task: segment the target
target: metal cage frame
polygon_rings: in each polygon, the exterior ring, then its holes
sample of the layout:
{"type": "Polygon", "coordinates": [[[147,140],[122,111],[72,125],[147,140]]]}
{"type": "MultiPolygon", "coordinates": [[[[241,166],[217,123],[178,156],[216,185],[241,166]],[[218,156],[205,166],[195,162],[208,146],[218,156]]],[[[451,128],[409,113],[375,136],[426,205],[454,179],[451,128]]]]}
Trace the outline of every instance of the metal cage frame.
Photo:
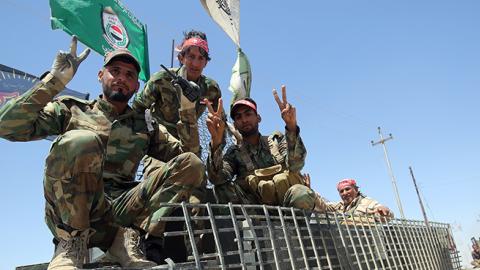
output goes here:
{"type": "Polygon", "coordinates": [[[427,226],[421,221],[402,219],[387,219],[376,217],[349,216],[336,213],[318,213],[287,207],[259,205],[215,204],[189,204],[184,202],[175,204],[165,202],[162,206],[179,208],[184,215],[165,217],[158,221],[167,222],[184,222],[182,230],[164,232],[164,238],[182,236],[187,247],[188,253],[188,261],[176,263],[167,259],[167,264],[158,266],[153,269],[338,269],[342,270],[359,269],[433,269],[440,270],[461,269],[460,257],[454,242],[449,224],[432,222],[427,226]],[[193,208],[200,209],[201,215],[191,215],[193,208]]]}

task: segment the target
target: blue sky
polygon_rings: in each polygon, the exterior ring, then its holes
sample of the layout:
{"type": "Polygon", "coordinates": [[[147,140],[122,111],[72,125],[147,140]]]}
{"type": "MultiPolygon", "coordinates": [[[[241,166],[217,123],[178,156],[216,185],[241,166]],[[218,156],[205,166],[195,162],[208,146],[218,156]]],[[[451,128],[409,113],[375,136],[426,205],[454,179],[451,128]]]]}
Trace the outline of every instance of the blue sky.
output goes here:
{"type": "MultiPolygon", "coordinates": [[[[468,250],[471,236],[480,237],[478,196],[480,135],[479,122],[480,55],[479,18],[480,2],[473,0],[379,1],[340,0],[336,1],[241,1],[241,45],[250,60],[253,72],[252,97],[257,100],[262,117],[261,130],[266,134],[284,127],[270,89],[286,84],[290,103],[296,105],[301,134],[309,152],[304,171],[311,174],[314,188],[330,200],[339,200],[335,185],[341,178],[355,178],[364,193],[387,205],[399,216],[381,146],[371,147],[370,140],[378,140],[377,126],[381,126],[385,134],[392,133],[394,137],[387,145],[406,218],[422,219],[408,167],[412,166],[425,202],[429,219],[452,224],[456,241],[465,259],[471,260],[468,250]]],[[[43,198],[42,177],[44,162],[51,142],[45,141],[13,143],[0,139],[0,167],[1,173],[0,205],[3,246],[0,256],[0,269],[11,269],[15,266],[48,261],[54,252],[50,234],[43,220],[43,198]]],[[[171,40],[181,40],[183,30],[198,29],[207,33],[212,59],[204,72],[219,83],[226,101],[232,97],[227,88],[236,56],[234,44],[205,13],[199,1],[122,1],[148,28],[151,72],[158,71],[160,64],[169,64],[171,40]]],[[[0,46],[0,63],[38,75],[48,70],[57,51],[68,49],[70,37],[62,31],[50,29],[48,1],[18,0],[3,0],[0,11],[3,36],[0,46]]],[[[97,96],[100,90],[96,76],[102,62],[100,54],[92,53],[83,64],[68,87],[97,96]]]]}

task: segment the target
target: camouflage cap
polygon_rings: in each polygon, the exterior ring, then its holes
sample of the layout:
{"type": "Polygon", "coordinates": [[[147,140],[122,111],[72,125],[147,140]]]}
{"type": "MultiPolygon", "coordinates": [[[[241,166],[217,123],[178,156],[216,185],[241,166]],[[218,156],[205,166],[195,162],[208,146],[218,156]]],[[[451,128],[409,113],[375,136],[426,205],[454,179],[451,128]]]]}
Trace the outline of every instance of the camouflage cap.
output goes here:
{"type": "Polygon", "coordinates": [[[123,60],[134,65],[138,72],[142,71],[141,70],[140,64],[138,60],[136,58],[128,49],[121,48],[113,51],[109,52],[105,55],[104,62],[104,67],[111,63],[114,59],[123,60]]]}

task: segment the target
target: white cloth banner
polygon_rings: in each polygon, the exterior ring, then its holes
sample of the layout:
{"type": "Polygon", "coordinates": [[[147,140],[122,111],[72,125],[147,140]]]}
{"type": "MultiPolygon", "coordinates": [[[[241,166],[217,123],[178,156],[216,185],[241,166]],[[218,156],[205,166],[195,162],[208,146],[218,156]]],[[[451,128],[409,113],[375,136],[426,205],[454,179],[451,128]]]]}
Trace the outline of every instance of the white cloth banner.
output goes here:
{"type": "Polygon", "coordinates": [[[208,13],[211,18],[222,28],[238,47],[240,47],[240,0],[200,0],[203,6],[208,13]]]}

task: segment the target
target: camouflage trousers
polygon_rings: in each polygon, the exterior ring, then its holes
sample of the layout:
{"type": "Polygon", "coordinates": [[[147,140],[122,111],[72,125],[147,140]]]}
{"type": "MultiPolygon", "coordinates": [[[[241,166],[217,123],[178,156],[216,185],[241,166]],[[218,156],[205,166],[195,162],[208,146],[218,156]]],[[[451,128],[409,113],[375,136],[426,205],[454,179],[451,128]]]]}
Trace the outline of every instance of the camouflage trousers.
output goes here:
{"type": "MultiPolygon", "coordinates": [[[[207,178],[205,174],[201,183],[198,187],[194,188],[190,197],[188,201],[193,204],[194,203],[201,203],[206,201],[206,192],[207,178]]],[[[143,160],[144,164],[144,166],[143,175],[147,177],[151,174],[155,172],[159,168],[165,164],[165,162],[159,160],[149,156],[145,156],[143,160]]]]}
{"type": "Polygon", "coordinates": [[[160,218],[167,216],[173,211],[172,207],[159,206],[163,202],[180,202],[190,197],[192,189],[200,185],[204,172],[204,167],[200,159],[191,153],[184,153],[171,160],[155,170],[141,182],[125,191],[115,198],[107,198],[104,191],[103,166],[105,150],[99,137],[93,131],[79,130],[73,130],[59,136],[54,142],[46,161],[44,184],[44,194],[46,201],[46,223],[56,239],[58,239],[57,228],[68,231],[92,228],[96,231],[90,238],[89,245],[107,249],[111,244],[119,226],[140,228],[155,236],[160,236],[163,232],[165,224],[159,221],[160,218]]]}
{"type": "MultiPolygon", "coordinates": [[[[257,191],[252,191],[250,185],[242,185],[236,182],[229,181],[223,184],[216,185],[214,189],[216,198],[219,203],[227,203],[229,202],[241,204],[261,204],[278,205],[282,206],[300,208],[300,209],[313,210],[315,206],[316,194],[312,189],[302,184],[295,184],[288,187],[282,192],[279,193],[274,191],[275,188],[273,184],[271,189],[267,189],[273,194],[267,194],[264,189],[262,195],[257,191]],[[276,199],[270,199],[273,197],[279,197],[276,199]],[[269,199],[264,198],[265,196],[270,197],[269,199]]],[[[282,177],[288,177],[288,173],[283,173],[282,177]]]]}
{"type": "MultiPolygon", "coordinates": [[[[189,196],[187,201],[192,204],[197,204],[206,202],[206,196],[207,192],[206,188],[207,184],[207,177],[205,173],[203,174],[201,184],[193,189],[191,195],[189,196]]],[[[149,156],[145,156],[143,160],[144,164],[144,168],[143,173],[144,177],[148,178],[166,163],[159,160],[149,156]]],[[[192,216],[200,216],[204,215],[205,209],[196,207],[192,209],[192,216]]],[[[203,227],[203,220],[197,220],[194,224],[199,229],[203,227]]]]}

